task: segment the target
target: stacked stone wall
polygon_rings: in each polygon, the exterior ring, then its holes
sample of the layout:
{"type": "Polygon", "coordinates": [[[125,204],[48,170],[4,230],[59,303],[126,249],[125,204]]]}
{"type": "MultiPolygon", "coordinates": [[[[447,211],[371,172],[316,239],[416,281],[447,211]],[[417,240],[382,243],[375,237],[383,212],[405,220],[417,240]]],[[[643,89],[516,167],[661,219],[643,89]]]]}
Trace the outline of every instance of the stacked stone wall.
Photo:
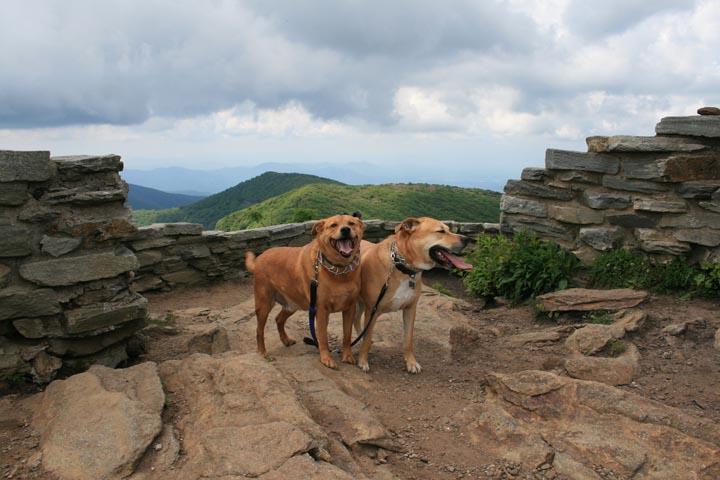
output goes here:
{"type": "Polygon", "coordinates": [[[636,136],[588,137],[588,152],[578,152],[548,149],[545,158],[545,168],[525,168],[520,179],[507,181],[501,203],[501,232],[515,233],[521,230],[533,231],[543,238],[553,240],[576,252],[585,263],[591,262],[600,252],[620,247],[638,249],[661,260],[680,255],[689,255],[693,261],[718,261],[720,252],[720,115],[663,118],[656,126],[656,136],[648,137],[636,136]]]}
{"type": "Polygon", "coordinates": [[[22,372],[31,374],[40,382],[49,381],[59,370],[78,371],[96,362],[114,366],[127,358],[132,335],[146,324],[147,300],[130,289],[131,277],[139,265],[134,254],[122,241],[137,232],[129,221],[130,212],[124,206],[128,188],[117,173],[123,169],[120,157],[115,155],[101,156],[51,157],[48,151],[24,152],[0,151],[0,377],[22,372]]]}

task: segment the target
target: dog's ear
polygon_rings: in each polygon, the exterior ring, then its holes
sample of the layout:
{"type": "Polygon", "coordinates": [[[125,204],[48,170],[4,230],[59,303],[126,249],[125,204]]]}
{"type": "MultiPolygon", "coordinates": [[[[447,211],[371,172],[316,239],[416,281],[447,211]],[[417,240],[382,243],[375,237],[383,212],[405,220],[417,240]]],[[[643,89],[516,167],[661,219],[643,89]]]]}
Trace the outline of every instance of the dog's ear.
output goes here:
{"type": "Polygon", "coordinates": [[[411,234],[420,223],[420,222],[417,218],[411,217],[404,220],[399,224],[395,227],[395,233],[404,233],[411,234]]]}
{"type": "Polygon", "coordinates": [[[362,213],[358,211],[354,211],[356,212],[353,212],[352,216],[357,218],[362,219],[362,213]]]}
{"type": "Polygon", "coordinates": [[[325,222],[323,220],[316,222],[313,226],[311,232],[313,236],[316,236],[319,232],[323,230],[325,222]]]}

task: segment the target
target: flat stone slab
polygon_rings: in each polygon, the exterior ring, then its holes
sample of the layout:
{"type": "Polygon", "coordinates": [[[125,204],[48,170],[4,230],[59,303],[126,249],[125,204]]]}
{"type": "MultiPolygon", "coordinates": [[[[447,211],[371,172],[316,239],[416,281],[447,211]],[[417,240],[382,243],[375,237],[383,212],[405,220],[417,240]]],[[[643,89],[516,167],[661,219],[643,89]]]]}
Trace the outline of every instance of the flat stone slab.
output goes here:
{"type": "Polygon", "coordinates": [[[574,197],[573,192],[568,189],[557,188],[520,180],[509,180],[504,187],[505,194],[514,195],[536,197],[546,198],[560,200],[570,200],[574,197]]]}
{"type": "Polygon", "coordinates": [[[54,172],[50,160],[50,155],[49,151],[16,151],[0,150],[0,182],[29,181],[37,182],[49,180],[54,172]]]}
{"type": "Polygon", "coordinates": [[[595,153],[586,153],[553,149],[546,149],[545,163],[546,169],[557,170],[575,170],[601,173],[612,174],[616,174],[619,170],[619,159],[613,156],[595,153]]]}
{"type": "Polygon", "coordinates": [[[116,251],[97,253],[93,253],[72,257],[66,257],[38,262],[26,263],[20,266],[20,275],[27,280],[45,286],[62,286],[106,278],[111,278],[121,274],[138,268],[138,261],[134,254],[126,248],[116,251]]]}
{"type": "Polygon", "coordinates": [[[503,195],[500,206],[500,210],[504,212],[511,213],[523,214],[542,218],[547,216],[547,208],[545,204],[535,200],[521,198],[508,195],[503,195]]]}
{"type": "Polygon", "coordinates": [[[700,116],[672,117],[665,117],[657,124],[655,130],[658,135],[681,135],[716,138],[720,136],[720,117],[716,116],[700,116]]]}
{"type": "Polygon", "coordinates": [[[594,152],[600,153],[605,152],[693,152],[703,150],[707,148],[705,145],[691,142],[685,139],[679,138],[655,136],[623,136],[597,137],[590,137],[595,140],[588,142],[589,149],[594,152]]]}
{"type": "Polygon", "coordinates": [[[616,310],[634,307],[643,302],[648,296],[647,292],[630,289],[618,289],[602,290],[578,288],[572,288],[542,295],[537,297],[538,307],[547,312],[578,311],[609,310],[616,310]]]}
{"type": "Polygon", "coordinates": [[[60,305],[53,290],[48,288],[32,289],[17,287],[10,287],[5,289],[0,290],[0,320],[19,318],[25,317],[48,316],[59,313],[61,309],[60,305]]]}
{"type": "Polygon", "coordinates": [[[109,154],[107,155],[84,155],[62,156],[54,156],[50,159],[56,163],[58,170],[62,173],[71,172],[81,174],[96,173],[106,171],[112,171],[117,172],[123,170],[123,164],[119,155],[109,154]]]}
{"type": "Polygon", "coordinates": [[[628,349],[618,357],[600,357],[586,356],[577,354],[570,357],[564,362],[564,366],[569,376],[583,380],[590,380],[600,382],[609,385],[628,385],[638,373],[640,356],[638,349],[632,343],[626,343],[628,349]]]}

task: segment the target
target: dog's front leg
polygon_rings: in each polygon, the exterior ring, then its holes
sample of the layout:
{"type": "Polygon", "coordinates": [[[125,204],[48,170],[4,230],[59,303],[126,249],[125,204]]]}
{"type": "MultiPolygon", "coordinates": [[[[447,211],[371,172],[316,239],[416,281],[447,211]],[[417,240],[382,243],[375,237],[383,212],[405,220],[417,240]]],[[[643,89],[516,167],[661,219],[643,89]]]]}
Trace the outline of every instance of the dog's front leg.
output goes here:
{"type": "Polygon", "coordinates": [[[414,355],[413,336],[416,313],[417,301],[410,306],[403,310],[403,331],[404,335],[403,344],[404,356],[407,371],[411,373],[420,373],[421,369],[420,365],[416,360],[414,355]]]}
{"type": "Polygon", "coordinates": [[[329,312],[318,308],[316,319],[316,331],[318,346],[320,357],[320,361],[326,366],[333,369],[338,368],[330,353],[328,339],[328,334],[329,312]]]}
{"type": "Polygon", "coordinates": [[[353,365],[356,363],[352,352],[351,339],[356,307],[354,303],[352,307],[342,312],[343,320],[343,331],[342,354],[341,358],[343,362],[353,365]]]}

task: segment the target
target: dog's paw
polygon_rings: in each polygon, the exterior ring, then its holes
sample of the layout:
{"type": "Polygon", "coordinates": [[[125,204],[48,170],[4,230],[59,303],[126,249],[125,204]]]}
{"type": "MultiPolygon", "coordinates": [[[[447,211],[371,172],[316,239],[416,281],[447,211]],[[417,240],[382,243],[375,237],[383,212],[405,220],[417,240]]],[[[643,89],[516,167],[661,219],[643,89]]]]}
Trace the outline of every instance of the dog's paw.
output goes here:
{"type": "Polygon", "coordinates": [[[336,369],[337,368],[337,364],[336,363],[329,354],[327,355],[321,355],[320,359],[321,363],[327,367],[332,369],[336,369]]]}
{"type": "Polygon", "coordinates": [[[361,361],[363,360],[359,361],[357,365],[363,372],[367,373],[370,371],[370,367],[368,362],[366,361],[361,361]]]}
{"type": "Polygon", "coordinates": [[[351,365],[355,365],[356,361],[352,353],[348,353],[350,354],[343,354],[341,359],[343,363],[346,363],[351,365]]]}
{"type": "Polygon", "coordinates": [[[421,372],[422,371],[422,367],[421,366],[416,360],[411,360],[413,361],[407,361],[406,364],[406,368],[409,373],[416,374],[421,372]]]}
{"type": "Polygon", "coordinates": [[[287,337],[282,339],[283,344],[287,347],[289,347],[295,344],[296,342],[295,340],[289,337],[287,337]]]}

